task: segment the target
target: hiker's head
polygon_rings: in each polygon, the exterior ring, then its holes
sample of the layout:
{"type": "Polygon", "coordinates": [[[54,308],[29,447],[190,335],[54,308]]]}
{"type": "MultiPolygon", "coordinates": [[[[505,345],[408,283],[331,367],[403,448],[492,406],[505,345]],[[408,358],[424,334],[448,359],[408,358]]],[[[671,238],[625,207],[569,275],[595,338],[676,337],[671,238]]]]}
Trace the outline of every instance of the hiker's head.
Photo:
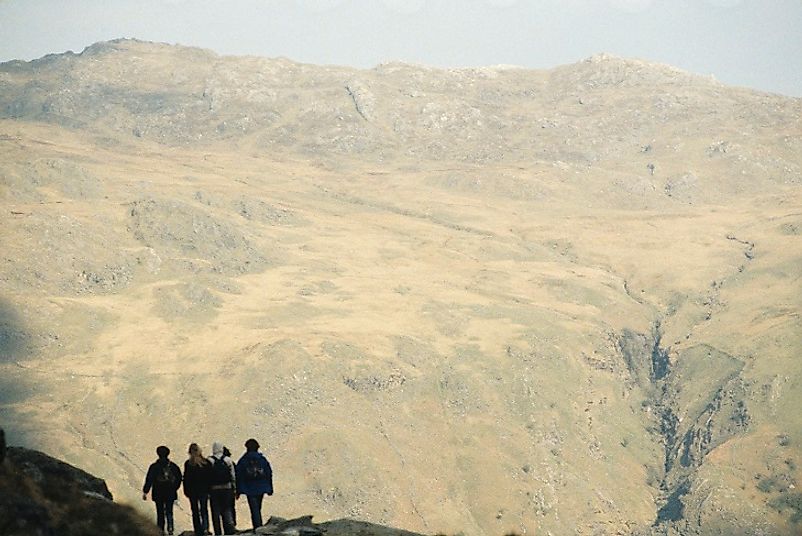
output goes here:
{"type": "Polygon", "coordinates": [[[245,443],[245,448],[246,448],[248,452],[257,452],[260,447],[258,441],[252,438],[248,439],[245,443]]]}
{"type": "Polygon", "coordinates": [[[189,445],[188,451],[189,457],[189,462],[194,465],[198,466],[203,464],[204,460],[202,450],[197,443],[193,443],[189,445]]]}
{"type": "Polygon", "coordinates": [[[168,457],[170,453],[170,449],[164,445],[160,445],[162,446],[157,447],[156,452],[159,458],[164,459],[168,457]]]}
{"type": "Polygon", "coordinates": [[[223,456],[224,447],[222,443],[220,442],[214,442],[212,446],[212,452],[214,456],[219,458],[219,457],[223,456]]]}
{"type": "Polygon", "coordinates": [[[228,447],[224,446],[223,447],[223,456],[230,457],[232,455],[228,447]]]}

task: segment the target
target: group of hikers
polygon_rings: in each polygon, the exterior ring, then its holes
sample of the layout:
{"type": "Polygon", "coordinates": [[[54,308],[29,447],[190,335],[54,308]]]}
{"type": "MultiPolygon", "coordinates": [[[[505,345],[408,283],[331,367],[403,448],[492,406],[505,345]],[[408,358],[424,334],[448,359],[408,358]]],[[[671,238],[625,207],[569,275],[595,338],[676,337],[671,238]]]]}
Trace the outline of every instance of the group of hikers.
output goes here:
{"type": "Polygon", "coordinates": [[[264,494],[273,495],[272,469],[268,460],[259,450],[260,444],[252,437],[245,442],[246,451],[235,464],[227,448],[220,441],[212,444],[212,457],[204,457],[201,448],[195,443],[190,444],[183,471],[169,459],[170,449],[162,445],[156,449],[158,459],[149,467],[143,488],[143,500],[147,500],[148,492],[156,506],[156,518],[159,529],[169,535],[174,533],[173,506],[178,497],[178,489],[183,485],[183,490],[190,503],[195,536],[204,536],[209,533],[209,505],[211,509],[211,519],[215,535],[236,533],[236,515],[235,502],[242,494],[247,497],[253,529],[262,526],[261,510],[264,494]]]}

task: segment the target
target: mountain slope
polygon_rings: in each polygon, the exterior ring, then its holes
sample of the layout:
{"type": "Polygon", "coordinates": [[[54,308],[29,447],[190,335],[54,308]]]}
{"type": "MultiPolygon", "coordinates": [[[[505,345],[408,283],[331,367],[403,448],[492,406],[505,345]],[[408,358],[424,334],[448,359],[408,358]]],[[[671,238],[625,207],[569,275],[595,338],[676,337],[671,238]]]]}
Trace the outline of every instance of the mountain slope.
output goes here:
{"type": "Polygon", "coordinates": [[[559,534],[791,532],[801,441],[798,412],[802,230],[800,100],[730,88],[668,67],[604,56],[549,71],[490,68],[447,71],[393,63],[365,71],[258,58],[221,57],[195,49],[124,40],[94,45],[83,52],[0,65],[0,143],[2,215],[2,417],[26,441],[104,475],[116,495],[134,499],[155,445],[165,443],[178,453],[190,442],[225,441],[236,454],[247,437],[258,437],[276,467],[277,493],[267,506],[289,516],[317,512],[326,517],[350,516],[418,531],[493,534],[512,529],[559,534]]]}

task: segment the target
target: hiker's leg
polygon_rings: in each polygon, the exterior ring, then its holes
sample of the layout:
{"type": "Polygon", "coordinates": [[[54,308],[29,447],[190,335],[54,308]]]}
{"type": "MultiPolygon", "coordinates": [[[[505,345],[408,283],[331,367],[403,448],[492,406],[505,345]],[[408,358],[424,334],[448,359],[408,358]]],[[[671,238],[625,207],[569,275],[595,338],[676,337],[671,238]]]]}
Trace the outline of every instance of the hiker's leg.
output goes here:
{"type": "Polygon", "coordinates": [[[232,522],[234,527],[236,527],[237,523],[236,501],[236,498],[233,492],[230,497],[230,501],[232,517],[232,522]]]}
{"type": "Polygon", "coordinates": [[[175,501],[169,500],[165,502],[165,509],[166,525],[168,534],[172,535],[174,531],[174,518],[173,514],[174,502],[175,501]]]}
{"type": "Polygon", "coordinates": [[[209,530],[209,498],[208,494],[203,494],[199,496],[199,507],[201,519],[202,533],[205,535],[209,530]]]}
{"type": "Polygon", "coordinates": [[[262,521],[261,510],[263,498],[263,494],[259,494],[257,495],[248,495],[247,498],[251,516],[252,525],[254,529],[262,526],[262,521]]]}
{"type": "Polygon", "coordinates": [[[164,533],[165,523],[165,503],[161,500],[155,500],[157,525],[160,530],[164,533]]]}
{"type": "Polygon", "coordinates": [[[202,528],[200,514],[200,503],[199,496],[190,496],[189,499],[191,509],[193,528],[193,530],[196,536],[201,536],[205,533],[202,528]]]}
{"type": "Polygon", "coordinates": [[[236,530],[233,519],[233,513],[231,508],[233,500],[233,490],[224,490],[221,499],[221,511],[224,530],[224,534],[234,534],[236,530]]]}
{"type": "Polygon", "coordinates": [[[221,526],[221,513],[220,494],[219,490],[212,490],[210,495],[211,511],[212,523],[215,535],[219,535],[223,534],[221,526]]]}

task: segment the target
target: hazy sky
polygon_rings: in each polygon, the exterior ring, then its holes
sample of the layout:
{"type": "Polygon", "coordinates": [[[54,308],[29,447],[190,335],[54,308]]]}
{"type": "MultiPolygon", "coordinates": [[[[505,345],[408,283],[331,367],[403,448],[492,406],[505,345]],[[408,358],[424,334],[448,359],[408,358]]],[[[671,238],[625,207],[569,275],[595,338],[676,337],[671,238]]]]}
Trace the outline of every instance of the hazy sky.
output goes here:
{"type": "Polygon", "coordinates": [[[712,75],[724,82],[802,97],[802,0],[226,0],[0,0],[0,61],[36,58],[48,53],[80,50],[94,42],[122,37],[199,46],[225,54],[247,54],[285,57],[304,62],[370,67],[386,61],[399,60],[445,67],[513,64],[540,69],[573,62],[600,52],[667,63],[694,72],[712,75]]]}

